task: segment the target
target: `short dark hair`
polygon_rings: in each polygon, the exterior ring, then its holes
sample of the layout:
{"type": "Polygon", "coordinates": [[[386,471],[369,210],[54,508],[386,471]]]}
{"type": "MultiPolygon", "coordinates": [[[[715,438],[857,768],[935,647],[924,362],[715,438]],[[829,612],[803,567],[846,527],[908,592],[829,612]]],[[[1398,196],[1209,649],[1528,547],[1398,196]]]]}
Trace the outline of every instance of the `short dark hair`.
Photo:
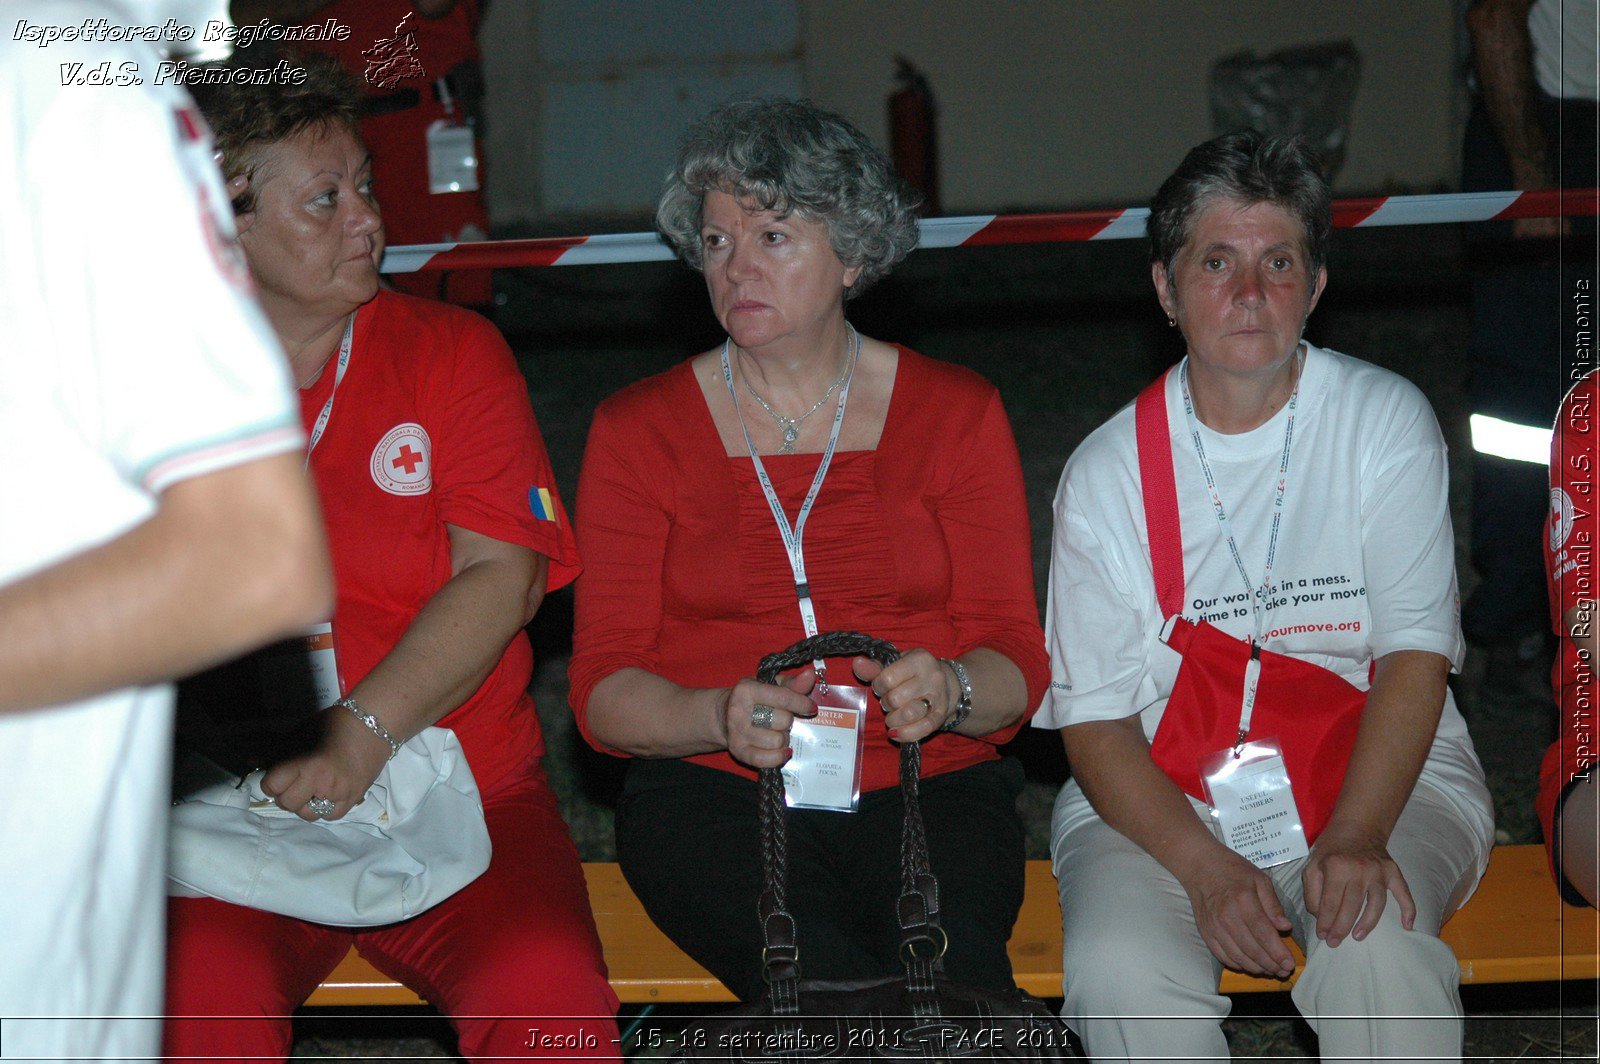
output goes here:
{"type": "MultiPolygon", "coordinates": [[[[225,181],[253,172],[259,161],[261,149],[312,129],[346,128],[360,140],[358,121],[362,94],[361,82],[329,56],[311,55],[296,57],[291,75],[304,71],[304,77],[278,75],[284,67],[275,68],[273,77],[251,83],[244,79],[195,84],[190,90],[214,134],[225,181]]],[[[240,213],[255,209],[254,181],[234,207],[240,213]]]]}
{"type": "Polygon", "coordinates": [[[1190,238],[1193,220],[1210,201],[1219,197],[1245,204],[1267,202],[1277,205],[1299,221],[1304,232],[1309,271],[1313,278],[1326,263],[1332,224],[1331,193],[1318,157],[1300,137],[1268,137],[1250,129],[1218,136],[1191,149],[1175,171],[1163,183],[1152,201],[1147,230],[1151,244],[1151,261],[1161,264],[1170,278],[1178,254],[1190,238]]]}
{"type": "Polygon", "coordinates": [[[879,279],[915,247],[919,236],[915,213],[919,197],[894,171],[882,152],[849,121],[804,99],[739,99],[713,110],[688,128],[658,204],[656,226],[689,267],[703,269],[700,236],[704,198],[711,191],[727,192],[744,204],[784,214],[791,212],[825,224],[833,250],[847,267],[860,267],[860,276],[847,295],[855,296],[879,279]]]}

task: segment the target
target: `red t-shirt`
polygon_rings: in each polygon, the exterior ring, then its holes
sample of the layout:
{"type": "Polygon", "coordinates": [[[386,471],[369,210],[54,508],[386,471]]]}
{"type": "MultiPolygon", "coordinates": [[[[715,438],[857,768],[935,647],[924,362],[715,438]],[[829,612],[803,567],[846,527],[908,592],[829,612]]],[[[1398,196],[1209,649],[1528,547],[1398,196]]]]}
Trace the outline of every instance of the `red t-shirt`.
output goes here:
{"type": "Polygon", "coordinates": [[[1600,373],[1590,373],[1571,390],[1562,405],[1552,438],[1550,508],[1543,545],[1552,623],[1560,640],[1551,675],[1560,715],[1560,733],[1544,757],[1536,806],[1554,868],[1554,821],[1557,807],[1569,784],[1578,776],[1588,774],[1596,759],[1594,662],[1583,662],[1573,640],[1567,637],[1562,617],[1582,600],[1600,600],[1594,565],[1597,533],[1595,483],[1597,456],[1596,394],[1600,373]]]}
{"type": "MultiPolygon", "coordinates": [[[[299,397],[308,434],[331,394],[333,411],[310,459],[325,518],[336,583],[334,638],[343,691],[348,692],[392,649],[418,612],[452,575],[447,523],[502,541],[528,547],[549,558],[548,590],[568,584],[580,571],[575,539],[561,504],[523,378],[502,337],[485,319],[451,306],[384,291],[357,312],[349,368],[335,391],[337,357],[299,397]]],[[[538,724],[527,689],[532,667],[531,646],[520,632],[477,692],[438,723],[456,732],[482,789],[543,751],[538,724]]]]}
{"type": "MultiPolygon", "coordinates": [[[[585,713],[594,684],[621,667],[635,666],[689,687],[725,687],[753,674],[761,657],[805,637],[787,554],[748,457],[727,456],[690,364],[686,362],[613,395],[596,412],[585,453],[578,509],[586,572],[578,587],[570,695],[580,728],[592,744],[585,713]]],[[[821,630],[856,630],[948,658],[985,645],[1016,663],[1027,682],[1029,708],[1039,705],[1049,672],[1033,582],[1030,529],[1019,458],[998,392],[978,374],[901,349],[891,402],[877,450],[837,453],[807,522],[804,543],[807,574],[821,630]]],[[[937,735],[923,744],[923,773],[933,775],[998,757],[993,746],[1010,738],[1020,723],[981,740],[955,734],[937,735]]],[[[763,456],[763,462],[792,522],[810,485],[821,455],[763,456]]],[[[881,711],[868,713],[862,790],[896,785],[899,749],[888,740],[881,711]]],[[[724,752],[689,758],[698,763],[753,777],[724,752]]],[[[848,660],[828,663],[833,678],[850,677],[848,660]]]]}

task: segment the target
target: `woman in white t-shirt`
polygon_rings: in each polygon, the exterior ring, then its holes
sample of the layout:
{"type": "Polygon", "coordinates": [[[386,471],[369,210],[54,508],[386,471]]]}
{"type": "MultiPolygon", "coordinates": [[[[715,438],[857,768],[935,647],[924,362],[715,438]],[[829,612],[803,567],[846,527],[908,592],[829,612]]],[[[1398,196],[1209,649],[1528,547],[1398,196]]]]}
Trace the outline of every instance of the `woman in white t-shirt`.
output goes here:
{"type": "Polygon", "coordinates": [[[1052,849],[1065,918],[1065,1016],[1097,1058],[1226,1057],[1220,1023],[1231,1003],[1216,991],[1222,967],[1282,979],[1295,970],[1284,936],[1293,935],[1308,957],[1293,994],[1328,1058],[1451,1057],[1461,1053],[1459,967],[1437,930],[1473,890],[1492,845],[1492,811],[1482,772],[1445,682],[1462,657],[1444,443],[1426,399],[1399,376],[1300,339],[1324,286],[1331,215],[1328,187],[1304,146],[1247,132],[1225,135],[1193,149],[1155,197],[1150,222],[1153,280],[1162,309],[1184,337],[1188,357],[1088,438],[1068,462],[1057,494],[1047,629],[1053,682],[1036,724],[1060,729],[1074,776],[1055,804],[1052,849]]]}

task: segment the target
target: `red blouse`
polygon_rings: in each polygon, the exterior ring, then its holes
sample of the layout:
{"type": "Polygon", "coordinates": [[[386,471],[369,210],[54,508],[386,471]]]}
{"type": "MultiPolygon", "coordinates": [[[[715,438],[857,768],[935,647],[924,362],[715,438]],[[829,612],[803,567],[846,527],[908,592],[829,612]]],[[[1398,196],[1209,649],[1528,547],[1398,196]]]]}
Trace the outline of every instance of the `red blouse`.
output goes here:
{"type": "MultiPolygon", "coordinates": [[[[805,636],[790,569],[781,538],[747,457],[728,457],[689,362],[612,395],[596,412],[586,449],[578,496],[577,527],[586,573],[579,581],[570,696],[581,731],[599,749],[587,726],[586,709],[594,685],[619,668],[638,667],[689,687],[725,687],[753,674],[760,658],[805,636]]],[[[1017,664],[1027,684],[1029,713],[1042,699],[1049,674],[1032,575],[1030,530],[1018,452],[996,388],[972,372],[901,348],[893,394],[877,450],[837,453],[807,523],[804,545],[808,577],[821,630],[854,629],[947,658],[984,645],[1017,664]]],[[[981,739],[942,734],[924,743],[923,775],[934,775],[995,758],[995,746],[1014,735],[1019,723],[981,739]]],[[[775,488],[792,522],[821,460],[819,454],[762,456],[775,488]]],[[[868,715],[862,790],[896,785],[899,748],[888,740],[881,712],[868,715]]],[[[749,776],[755,775],[724,752],[691,757],[694,762],[749,776]]],[[[828,663],[834,677],[850,676],[848,661],[828,663]]]]}

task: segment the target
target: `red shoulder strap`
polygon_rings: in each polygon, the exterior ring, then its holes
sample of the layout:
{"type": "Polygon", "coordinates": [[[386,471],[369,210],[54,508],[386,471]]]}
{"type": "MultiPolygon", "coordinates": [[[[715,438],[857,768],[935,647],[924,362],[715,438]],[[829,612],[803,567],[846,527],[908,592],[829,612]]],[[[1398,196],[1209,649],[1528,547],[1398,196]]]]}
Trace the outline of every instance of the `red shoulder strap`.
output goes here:
{"type": "Polygon", "coordinates": [[[1170,617],[1182,613],[1185,586],[1181,530],[1165,394],[1166,372],[1142,390],[1136,401],[1136,423],[1137,447],[1142,493],[1158,602],[1164,616],[1170,617]]]}

